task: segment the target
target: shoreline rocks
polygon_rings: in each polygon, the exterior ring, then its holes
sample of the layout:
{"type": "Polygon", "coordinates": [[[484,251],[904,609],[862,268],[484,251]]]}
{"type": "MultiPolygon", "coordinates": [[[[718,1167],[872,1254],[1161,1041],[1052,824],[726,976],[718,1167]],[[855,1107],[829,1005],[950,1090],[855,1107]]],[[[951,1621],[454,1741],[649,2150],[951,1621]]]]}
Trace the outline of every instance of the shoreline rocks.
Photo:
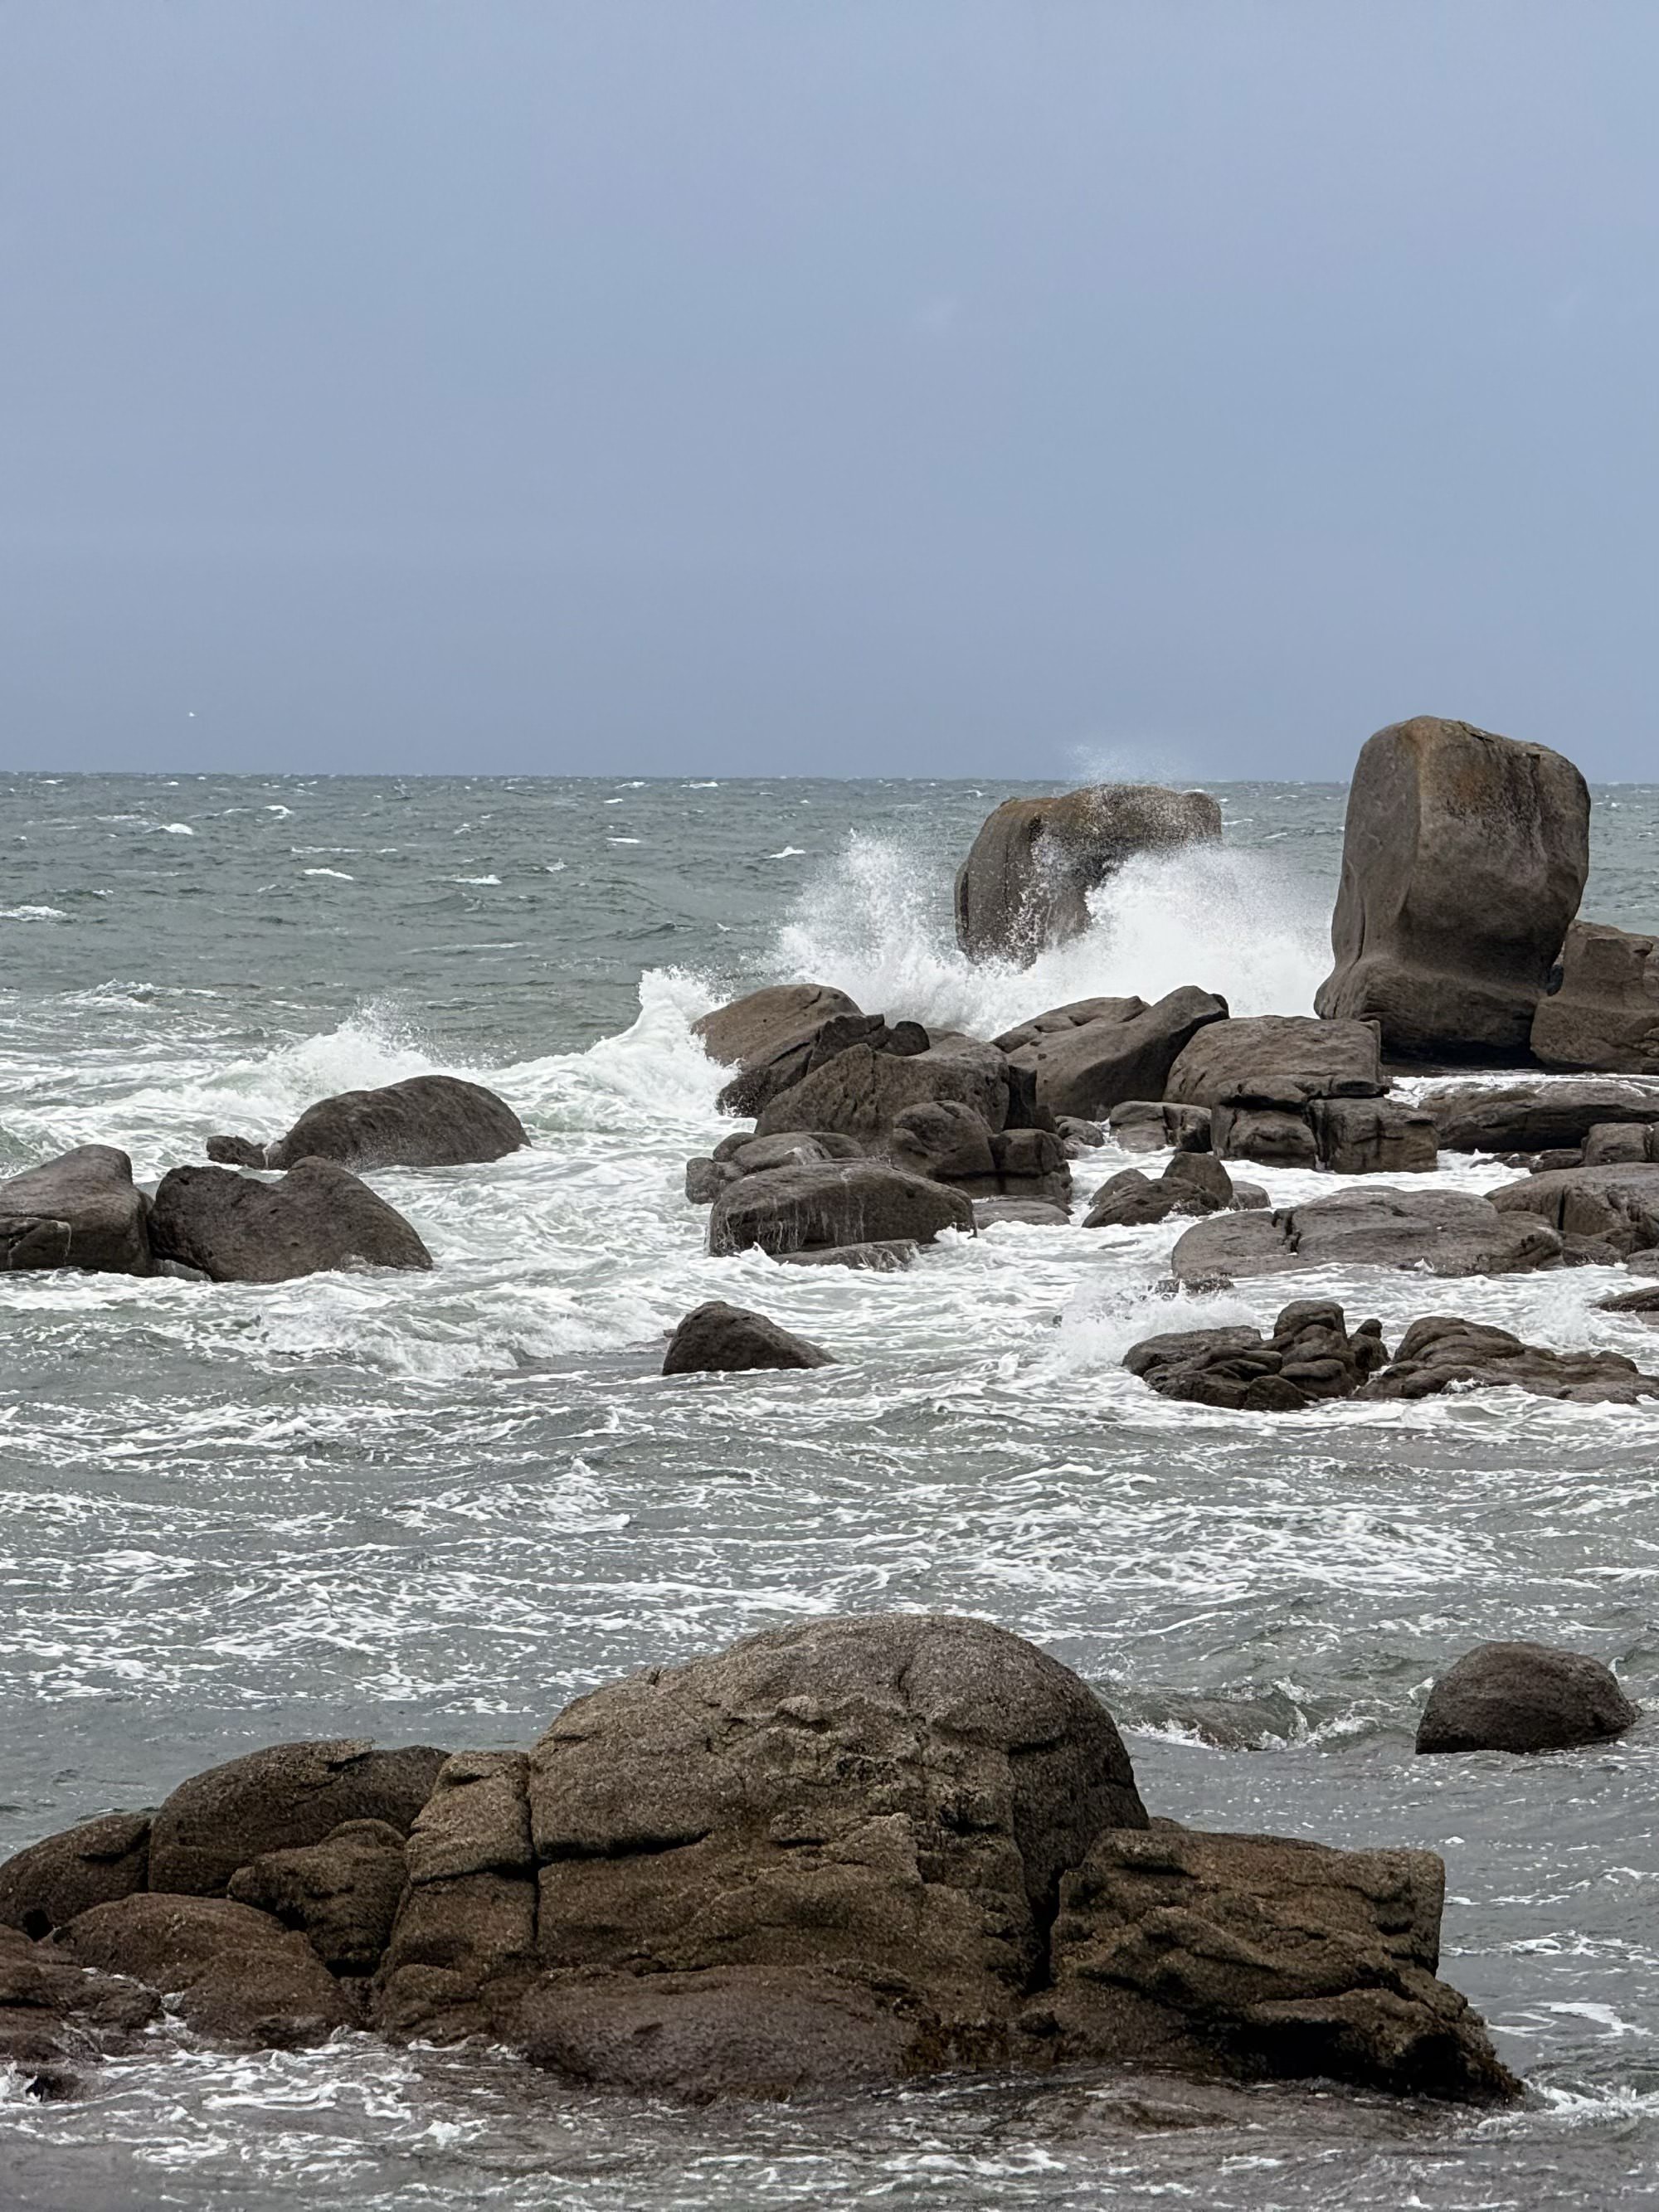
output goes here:
{"type": "Polygon", "coordinates": [[[338,1094],[310,1105],[284,1136],[263,1147],[239,1136],[215,1136],[207,1141],[209,1160],[225,1165],[285,1170],[309,1158],[328,1158],[351,1170],[487,1164],[527,1146],[529,1139],[516,1115],[498,1096],[481,1085],[444,1075],[423,1075],[377,1088],[338,1094]]]}
{"type": "Polygon", "coordinates": [[[1152,1005],[1139,997],[1088,999],[1051,1010],[1006,1032],[994,1042],[1012,1066],[1030,1075],[1037,1106],[1050,1114],[1097,1121],[1127,1101],[1161,1099],[1172,1068],[1194,1038],[1211,1025],[1228,1022],[1226,1000],[1192,987],[1181,987],[1152,1005]]]}
{"type": "Polygon", "coordinates": [[[962,1193],[874,1159],[847,1162],[827,1161],[762,1170],[725,1188],[714,1201],[707,1237],[710,1255],[730,1255],[757,1246],[775,1258],[817,1248],[903,1243],[929,1244],[946,1228],[973,1233],[972,1202],[962,1193]]]}
{"type": "Polygon", "coordinates": [[[1183,1233],[1170,1258],[1170,1273],[1180,1279],[1264,1275],[1329,1265],[1417,1267],[1442,1277],[1523,1272],[1558,1263],[1562,1256],[1562,1240],[1553,1229],[1524,1212],[1502,1210],[1483,1199],[1456,1191],[1407,1191],[1369,1185],[1281,1209],[1212,1215],[1183,1233]]]}
{"type": "Polygon", "coordinates": [[[432,1255],[411,1224],[356,1176],[330,1159],[304,1159],[273,1184],[218,1166],[174,1168],[162,1178],[150,1212],[150,1239],[157,1256],[194,1268],[215,1282],[275,1283],[356,1264],[422,1271],[433,1267],[432,1255]]]}
{"type": "Polygon", "coordinates": [[[1548,1067],[1659,1074],[1659,939],[1581,919],[1567,928],[1558,976],[1538,1004],[1531,1025],[1530,1042],[1533,1056],[1548,1067]]]}

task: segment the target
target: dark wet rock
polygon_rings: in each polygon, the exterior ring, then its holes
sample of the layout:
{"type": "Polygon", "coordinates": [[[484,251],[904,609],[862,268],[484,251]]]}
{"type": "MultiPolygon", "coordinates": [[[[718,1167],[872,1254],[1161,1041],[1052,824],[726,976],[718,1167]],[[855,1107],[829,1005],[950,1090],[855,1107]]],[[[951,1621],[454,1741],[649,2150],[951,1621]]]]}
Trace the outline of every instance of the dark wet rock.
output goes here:
{"type": "Polygon", "coordinates": [[[1659,1285],[1646,1285],[1635,1290],[1611,1296],[1598,1302],[1598,1310],[1632,1317],[1638,1320],[1659,1325],[1659,1285]]]}
{"type": "Polygon", "coordinates": [[[742,1178],[717,1198],[709,1220],[708,1250],[725,1256],[757,1246],[775,1256],[814,1247],[907,1241],[926,1244],[946,1229],[973,1230],[971,1203],[963,1193],[874,1159],[770,1170],[742,1178]]]}
{"type": "Polygon", "coordinates": [[[1135,1153],[1170,1149],[1206,1152],[1212,1149],[1211,1109],[1162,1101],[1133,1100],[1112,1108],[1109,1119],[1110,1137],[1121,1148],[1135,1153]]]}
{"type": "Polygon", "coordinates": [[[1369,1022],[1324,1020],[1302,1016],[1262,1016],[1237,1018],[1203,1028],[1185,1048],[1170,1071],[1164,1097],[1173,1102],[1214,1109],[1218,1105],[1279,1108],[1298,1112],[1315,1098],[1379,1097],[1387,1088],[1376,1026],[1369,1022]]]}
{"type": "Polygon", "coordinates": [[[1613,1164],[1542,1173],[1501,1188],[1491,1194],[1491,1203],[1503,1214],[1535,1216],[1564,1235],[1596,1239],[1622,1253],[1659,1247],[1659,1164],[1613,1164]]]}
{"type": "Polygon", "coordinates": [[[894,1273],[907,1269],[915,1258],[919,1245],[914,1238],[895,1238],[854,1243],[835,1247],[805,1249],[771,1255],[779,1263],[797,1266],[836,1266],[874,1273],[894,1273]]]}
{"type": "Polygon", "coordinates": [[[149,1200],[133,1183],[131,1160],[125,1152],[109,1146],[86,1144],[0,1182],[0,1272],[57,1268],[148,1275],[155,1270],[148,1227],[149,1200]]]}
{"type": "Polygon", "coordinates": [[[29,2076],[27,2093],[46,2102],[76,2093],[73,2066],[131,2050],[161,2008],[154,1993],[134,1984],[79,1966],[50,1942],[34,1942],[17,1929],[0,1927],[0,2066],[14,2066],[29,2076]]]}
{"type": "Polygon", "coordinates": [[[1013,1223],[1033,1226],[1062,1226],[1069,1224],[1069,1212],[1065,1206],[1040,1200],[1008,1197],[975,1198],[972,1202],[975,1224],[981,1229],[1000,1223],[1013,1223]]]}
{"type": "MultiPolygon", "coordinates": [[[[857,1046],[881,1059],[905,1059],[929,1050],[931,1040],[924,1026],[907,1020],[890,1024],[882,1015],[843,1011],[815,1022],[799,1035],[744,1065],[719,1094],[718,1103],[722,1111],[739,1115],[760,1115],[834,1059],[857,1046]]],[[[783,1108],[772,1116],[773,1131],[812,1127],[811,1114],[783,1108]]]]}
{"type": "Polygon", "coordinates": [[[687,1161],[684,1170],[684,1193],[688,1202],[696,1205],[710,1204],[728,1184],[739,1179],[742,1171],[728,1162],[720,1162],[709,1158],[698,1157],[687,1161]]]}
{"type": "Polygon", "coordinates": [[[330,1159],[303,1159],[275,1183],[216,1166],[175,1168],[162,1177],[151,1212],[151,1240],[156,1256],[197,1269],[215,1282],[276,1283],[318,1272],[363,1265],[422,1271],[433,1267],[431,1255],[410,1224],[351,1172],[330,1159]]]}
{"type": "Polygon", "coordinates": [[[258,2049],[301,2047],[319,2043],[338,2028],[357,2024],[354,2003],[303,1935],[285,1929],[269,1915],[223,1898],[141,1893],[92,1908],[58,1930],[52,1942],[81,1965],[130,1978],[167,1997],[187,2026],[211,2039],[258,2049]]]}
{"type": "Polygon", "coordinates": [[[1547,1225],[1462,1192],[1407,1191],[1368,1185],[1287,1208],[1213,1215],[1183,1232],[1170,1257],[1171,1273],[1183,1279],[1221,1274],[1240,1278],[1327,1266],[1419,1267],[1434,1275],[1498,1274],[1531,1270],[1559,1261],[1561,1239],[1547,1225]]]}
{"type": "Polygon", "coordinates": [[[850,1159],[864,1157],[863,1149],[856,1139],[830,1130],[780,1131],[765,1136],[738,1133],[722,1139],[713,1153],[715,1162],[735,1168],[740,1175],[759,1172],[770,1168],[818,1159],[850,1159]]]}
{"type": "Polygon", "coordinates": [[[752,1066],[815,1036],[824,1023],[836,1016],[858,1016],[860,1011],[853,999],[835,987],[810,982],[767,987],[714,1010],[692,1024],[692,1033],[700,1038],[710,1059],[734,1067],[752,1066]]]}
{"type": "Polygon", "coordinates": [[[1560,1265],[1565,1267],[1591,1266],[1613,1267],[1623,1264],[1625,1256],[1616,1247],[1603,1239],[1569,1234],[1561,1236],[1560,1265]]]}
{"type": "Polygon", "coordinates": [[[237,1870],[228,1887],[230,1899],[267,1913],[284,1927],[303,1933],[324,1964],[337,1975],[363,1976],[374,1972],[388,1942],[405,1882],[404,1840],[400,1831],[377,1819],[344,1822],[318,1844],[262,1854],[237,1870]]]}
{"type": "Polygon", "coordinates": [[[1530,1168],[1535,1173],[1571,1167],[1659,1163],[1659,1122],[1641,1123],[1598,1123],[1591,1127],[1576,1156],[1570,1150],[1537,1154],[1530,1168]]]}
{"type": "Polygon", "coordinates": [[[209,1140],[209,1158],[238,1165],[286,1170],[308,1159],[324,1158],[359,1172],[392,1167],[427,1167],[491,1162],[527,1145],[528,1138],[514,1112],[486,1087],[450,1076],[426,1075],[377,1088],[339,1094],[310,1106],[285,1135],[261,1150],[245,1139],[221,1136],[209,1140]]]}
{"type": "Polygon", "coordinates": [[[1420,1399],[1455,1387],[1515,1387],[1541,1396],[1587,1403],[1633,1403],[1644,1397],[1659,1396],[1659,1377],[1645,1375],[1627,1357],[1611,1352],[1560,1352],[1528,1345],[1505,1330],[1455,1317],[1434,1316],[1416,1320],[1402,1337],[1390,1366],[1370,1382],[1364,1395],[1371,1399],[1420,1399]]]}
{"type": "Polygon", "coordinates": [[[1527,1753],[1557,1750],[1615,1738],[1640,1717],[1606,1665],[1589,1656],[1529,1641],[1484,1643],[1467,1653],[1434,1683],[1419,1723],[1416,1743],[1418,1753],[1447,1753],[1487,1749],[1527,1753]]]}
{"type": "Polygon", "coordinates": [[[1051,798],[1006,799],[984,822],[955,880],[955,909],[958,944],[971,958],[1031,962],[1043,948],[1076,938],[1088,927],[1087,896],[1137,853],[1169,850],[1193,842],[1218,840],[1223,827],[1219,805],[1209,794],[1142,785],[1103,785],[1051,798]]]}
{"type": "Polygon", "coordinates": [[[935,1036],[926,1051],[896,1054],[858,1042],[829,1058],[760,1109],[757,1133],[764,1136],[781,1130],[826,1129],[855,1139],[866,1152],[885,1151],[896,1121],[905,1109],[925,1103],[955,1102],[969,1106],[994,1131],[1000,1130],[1007,1121],[1009,1079],[1006,1063],[996,1047],[974,1038],[951,1034],[935,1036]]]}
{"type": "Polygon", "coordinates": [[[1216,1152],[1224,1157],[1249,1160],[1263,1165],[1309,1169],[1317,1165],[1316,1139],[1306,1110],[1273,1107],[1218,1105],[1212,1112],[1212,1144],[1216,1152]]]}
{"type": "Polygon", "coordinates": [[[830,1354],[761,1315],[719,1301],[711,1301],[690,1312],[674,1330],[663,1364],[663,1374],[813,1369],[834,1363],[830,1354]]]}
{"type": "Polygon", "coordinates": [[[95,1905],[147,1887],[150,1818],[149,1812],[106,1814],[50,1836],[17,1853],[0,1865],[0,1922],[38,1938],[95,1905]]]}
{"type": "Polygon", "coordinates": [[[1601,924],[1575,921],[1568,928],[1560,957],[1559,982],[1539,1000],[1530,1027],[1532,1054],[1547,1067],[1659,1073],[1659,939],[1601,924]]]}
{"type": "Polygon", "coordinates": [[[1611,1123],[1644,1124],[1659,1122],[1659,1084],[1610,1079],[1535,1078],[1500,1085],[1460,1085],[1430,1088],[1419,1102],[1435,1121],[1442,1149],[1501,1154],[1510,1152],[1535,1154],[1549,1148],[1583,1146],[1592,1127],[1611,1123]]]}
{"type": "Polygon", "coordinates": [[[1316,996],[1321,1016],[1377,1020],[1391,1058],[1504,1064],[1527,1057],[1534,1015],[1582,895],[1588,868],[1589,794],[1581,774],[1561,754],[1438,718],[1420,717],[1380,731],[1362,747],[1349,793],[1341,879],[1331,929],[1335,967],[1316,996]]]}
{"type": "Polygon", "coordinates": [[[1030,1127],[991,1130],[974,1109],[956,1101],[938,1101],[907,1108],[895,1118],[886,1149],[894,1164],[911,1173],[953,1186],[972,1198],[1012,1198],[1042,1202],[1064,1208],[1071,1199],[1072,1175],[1064,1145],[1057,1133],[1030,1127]]]}
{"type": "Polygon", "coordinates": [[[1423,1109],[1389,1098],[1364,1099],[1335,1098],[1313,1101],[1307,1109],[1320,1166],[1338,1174],[1432,1173],[1437,1164],[1437,1134],[1434,1119],[1423,1109]]]}
{"type": "Polygon", "coordinates": [[[1194,987],[1181,987],[1152,1005],[1137,997],[1087,999],[1049,1011],[1006,1032],[995,1041],[1014,1067],[1028,1072],[1038,1102],[1052,1115],[1099,1119],[1125,1103],[1160,1097],[1172,1066],[1200,1032],[1228,1018],[1225,1000],[1194,987]]]}
{"type": "Polygon", "coordinates": [[[1161,1395],[1180,1401],[1249,1412],[1299,1411],[1319,1401],[1351,1396],[1388,1358],[1379,1322],[1365,1321],[1350,1335],[1341,1307],[1332,1300],[1304,1300],[1283,1308],[1268,1338],[1248,1325],[1156,1335],[1131,1347],[1121,1364],[1161,1395]]]}
{"type": "Polygon", "coordinates": [[[1234,1185],[1221,1161],[1210,1152],[1176,1152],[1156,1181],[1135,1168],[1119,1171],[1096,1190],[1083,1226],[1089,1228],[1138,1225],[1161,1221],[1174,1214],[1201,1216],[1229,1207],[1235,1203],[1234,1185]]]}
{"type": "Polygon", "coordinates": [[[264,1854],[319,1844],[345,1822],[376,1820],[405,1833],[428,1796],[447,1753],[427,1746],[379,1750],[362,1739],[300,1741],[273,1746],[207,1770],[180,1784],[155,1813],[151,1825],[149,1875],[151,1890],[222,1896],[235,1871],[264,1854]]]}
{"type": "Polygon", "coordinates": [[[1160,1821],[1145,1832],[1106,1831],[1081,1864],[1065,1878],[1054,1937],[1054,1986],[1035,2001],[1053,2021],[1062,2057],[1076,2062],[1159,2066],[1249,2078],[1328,2075],[1366,2087],[1476,2102],[1511,2102],[1521,2094],[1462,1996],[1437,1978],[1444,1866],[1434,1854],[1401,1850],[1351,1851],[1285,1838],[1203,1833],[1160,1821]]]}
{"type": "Polygon", "coordinates": [[[1084,1152],[1100,1148],[1106,1143],[1108,1132],[1098,1121],[1066,1115],[1055,1115],[1055,1132],[1060,1136],[1068,1158],[1078,1157],[1084,1152]]]}

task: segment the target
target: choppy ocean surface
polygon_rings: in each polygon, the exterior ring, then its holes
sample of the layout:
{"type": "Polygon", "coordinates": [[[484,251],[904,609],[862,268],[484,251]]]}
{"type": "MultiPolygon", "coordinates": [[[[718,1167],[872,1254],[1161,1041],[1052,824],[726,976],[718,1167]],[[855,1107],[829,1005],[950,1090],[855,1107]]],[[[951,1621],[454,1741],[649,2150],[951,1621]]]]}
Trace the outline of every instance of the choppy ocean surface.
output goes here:
{"type": "MultiPolygon", "coordinates": [[[[1128,1343],[1175,1321],[1152,1293],[1172,1229],[1091,1232],[1001,1225],[888,1277],[708,1259],[681,1170],[719,1135],[717,1070],[688,1033],[697,1012],[757,982],[811,976],[878,1010],[988,1033],[1086,993],[1209,987],[1243,1012],[1306,1010],[1325,962],[1344,796],[1338,786],[1224,786],[1225,846],[1125,871],[1084,939],[1024,972],[969,969],[951,939],[950,874],[1001,785],[879,782],[0,777],[0,1173],[89,1139],[118,1143],[151,1180],[222,1128],[273,1136],[317,1096],[434,1068],[477,1076],[519,1109],[537,1148],[489,1167],[373,1176],[434,1249],[435,1275],[325,1275],[270,1289],[41,1273],[0,1285],[0,1852],[105,1808],[149,1804],[202,1765],[285,1736],[358,1734],[462,1747],[526,1743],[572,1693],[647,1661],[678,1661],[756,1628],[831,1611],[927,1607],[981,1613],[1036,1639],[1094,1682],[1124,1725],[1150,1808],[1194,1823],[1437,1850],[1449,1864],[1445,1964],[1534,2088],[1526,2110],[1488,2119],[1296,2088],[1192,2096],[1158,2084],[949,2082],[842,2103],[686,2112],[576,2092],[491,2053],[399,2051],[355,2037],[308,2053],[228,2057],[166,2032],[74,2103],[41,2106],[0,2087],[0,2204],[74,2212],[373,2208],[1035,2207],[1606,2207],[1659,2194],[1659,1717],[1615,1746],[1533,1760],[1413,1758],[1414,1717],[1431,1674],[1483,1637],[1533,1636],[1602,1656],[1638,1701],[1659,1698],[1659,1410],[1558,1406],[1511,1391],[1255,1419],[1157,1400],[1116,1364],[1128,1343]],[[717,1294],[762,1307],[841,1362],[805,1376],[661,1379],[662,1335],[689,1306],[717,1294]]],[[[1659,1366],[1659,1337],[1595,1309],[1617,1270],[1445,1285],[1399,1274],[1298,1276],[1396,1332],[1420,1312],[1461,1310],[1557,1347],[1605,1344],[1659,1366]]],[[[1641,927],[1659,921],[1659,790],[1598,791],[1587,915],[1641,927]]],[[[1268,1320],[1289,1292],[1272,1279],[1179,1309],[1199,1321],[1268,1320]]],[[[1508,1178],[1490,1162],[1456,1161],[1442,1174],[1477,1189],[1508,1178]]],[[[1077,1164],[1079,1197],[1123,1162],[1110,1149],[1077,1164]]],[[[1261,1170],[1277,1201],[1321,1179],[1261,1170]]]]}

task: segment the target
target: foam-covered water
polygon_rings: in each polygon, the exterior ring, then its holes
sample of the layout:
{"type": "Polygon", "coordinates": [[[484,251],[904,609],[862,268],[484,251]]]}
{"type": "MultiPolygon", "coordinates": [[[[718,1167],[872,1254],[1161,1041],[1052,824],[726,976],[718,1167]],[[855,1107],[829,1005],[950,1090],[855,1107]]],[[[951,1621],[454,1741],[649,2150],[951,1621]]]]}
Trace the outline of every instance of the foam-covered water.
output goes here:
{"type": "MultiPolygon", "coordinates": [[[[1085,939],[1023,971],[970,968],[950,939],[950,872],[998,791],[974,786],[27,779],[0,787],[9,876],[0,919],[0,1167],[94,1139],[124,1145],[149,1180],[223,1128],[275,1134],[316,1096],[439,1067],[490,1082],[521,1112],[536,1148],[489,1167],[374,1176],[437,1256],[432,1276],[337,1274],[267,1288],[47,1275],[7,1278],[0,1298],[0,1712],[7,1754],[0,1849],[112,1805],[145,1804],[208,1762],[283,1736],[343,1733],[472,1746],[526,1741],[572,1692],[646,1660],[679,1660],[751,1628],[830,1611],[931,1606],[982,1613],[1037,1638],[1096,1683],[1122,1720],[1152,1809],[1206,1824],[1435,1848],[1448,1859],[1447,1968],[1536,2091],[1528,2111],[1484,2121],[1297,2089],[1201,2095],[1175,2085],[954,2083],[795,2109],[684,2112],[578,2094],[489,2053],[397,2052],[357,2037],[305,2054],[246,2057],[194,2050],[175,2028],[62,2106],[0,2094],[0,2203],[105,2207],[896,2205],[1597,2205],[1646,2199],[1659,2175],[1654,1748],[1646,1725],[1614,1747],[1534,1761],[1413,1759],[1410,1731],[1432,1673],[1481,1636],[1528,1634],[1601,1653],[1639,1699],[1659,1695],[1657,1412],[1473,1393],[1413,1406],[1332,1407],[1273,1424],[1157,1400],[1117,1364],[1135,1338],[1184,1322],[1268,1320],[1287,1291],[1272,1280],[1172,1306],[1152,1294],[1176,1231],[996,1228],[886,1277],[708,1259],[681,1170],[722,1131],[692,1018],[729,991],[794,975],[840,983],[871,1007],[990,1033],[1068,998],[1202,983],[1245,1012],[1309,1003],[1340,849],[1341,793],[1326,787],[1231,788],[1224,848],[1126,870],[1085,939]],[[715,1294],[762,1307],[838,1356],[812,1374],[663,1380],[661,1337],[688,1306],[715,1294]]],[[[1610,1345],[1659,1367],[1642,1324],[1596,1311],[1611,1273],[1439,1283],[1404,1275],[1299,1276],[1397,1331],[1422,1311],[1455,1310],[1556,1346],[1610,1345]]],[[[1588,912],[1651,922],[1656,794],[1604,794],[1588,912]]],[[[1318,1177],[1262,1170],[1276,1200],[1310,1193],[1318,1177]]],[[[1480,1189],[1505,1171],[1462,1160],[1442,1176],[1480,1189]]],[[[1079,1164],[1079,1194],[1123,1162],[1111,1151],[1079,1164]]]]}

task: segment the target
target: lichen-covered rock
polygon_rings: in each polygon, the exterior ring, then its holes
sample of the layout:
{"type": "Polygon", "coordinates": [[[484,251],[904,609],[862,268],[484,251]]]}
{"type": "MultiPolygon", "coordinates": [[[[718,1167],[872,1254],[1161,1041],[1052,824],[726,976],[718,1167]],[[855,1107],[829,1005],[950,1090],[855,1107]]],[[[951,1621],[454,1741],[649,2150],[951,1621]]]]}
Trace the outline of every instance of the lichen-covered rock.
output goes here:
{"type": "Polygon", "coordinates": [[[1415,1747],[1420,1755],[1491,1749],[1524,1753],[1553,1751],[1607,1740],[1623,1734],[1640,1716],[1606,1665],[1587,1656],[1528,1641],[1484,1643],[1464,1655],[1433,1686],[1419,1726],[1415,1747]]]}
{"type": "Polygon", "coordinates": [[[305,1936],[325,1965],[337,1975],[364,1976],[374,1971],[387,1944],[405,1882],[404,1836],[381,1820],[361,1820],[344,1822],[317,1844],[262,1854],[236,1871],[228,1887],[231,1900],[253,1907],[305,1936]]]}
{"type": "Polygon", "coordinates": [[[148,1229],[150,1200],[134,1185],[130,1157],[115,1147],[94,1144],[78,1147],[0,1182],[0,1272],[57,1268],[148,1275],[155,1271],[148,1229]]]}
{"type": "Polygon", "coordinates": [[[303,1159],[274,1184],[219,1166],[175,1168],[161,1179],[151,1213],[151,1241],[157,1256],[189,1266],[216,1282],[275,1283],[358,1265],[427,1271],[434,1265],[430,1253],[410,1223],[349,1171],[328,1159],[303,1159]]]}
{"type": "Polygon", "coordinates": [[[806,1370],[834,1364],[829,1353],[761,1315],[719,1301],[711,1301],[690,1312],[674,1330],[663,1364],[664,1375],[768,1370],[806,1370]]]}
{"type": "Polygon", "coordinates": [[[757,1246],[775,1257],[820,1247],[906,1242],[930,1243],[945,1229],[973,1231],[971,1201],[951,1187],[908,1174],[880,1160],[816,1163],[749,1175],[721,1192],[712,1207],[708,1249],[715,1255],[728,1255],[757,1246]]]}
{"type": "Polygon", "coordinates": [[[1559,981],[1539,1000],[1531,1025],[1530,1041],[1533,1055],[1547,1067],[1659,1073],[1659,939],[1601,924],[1575,921],[1567,931],[1561,955],[1559,981]]]}
{"type": "Polygon", "coordinates": [[[1152,1005],[1139,998],[1091,998],[1049,1010],[995,1039],[1014,1067],[1029,1073],[1038,1105],[1054,1115],[1098,1119],[1127,1102],[1160,1098],[1172,1066],[1200,1030],[1227,1020],[1226,1000],[1194,987],[1181,987],[1152,1005]]]}
{"type": "Polygon", "coordinates": [[[0,1922],[39,1938],[95,1905],[110,1901],[148,1887],[149,1813],[108,1813],[52,1835],[15,1854],[0,1867],[0,1922]]]}

